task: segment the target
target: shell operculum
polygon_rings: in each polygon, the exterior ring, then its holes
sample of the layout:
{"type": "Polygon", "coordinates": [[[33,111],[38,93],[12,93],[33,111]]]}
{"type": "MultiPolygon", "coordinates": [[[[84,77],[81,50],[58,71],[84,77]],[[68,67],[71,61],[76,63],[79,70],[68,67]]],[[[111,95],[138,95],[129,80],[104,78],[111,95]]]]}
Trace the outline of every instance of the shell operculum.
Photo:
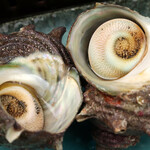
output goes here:
{"type": "MultiPolygon", "coordinates": [[[[46,131],[52,134],[56,134],[64,132],[70,124],[74,118],[76,113],[77,113],[82,101],[82,97],[78,75],[75,69],[67,69],[60,56],[55,56],[45,53],[38,52],[34,54],[29,55],[27,58],[19,57],[13,60],[11,64],[7,65],[1,69],[0,75],[3,80],[1,80],[1,88],[0,92],[1,98],[1,103],[8,114],[14,117],[19,125],[25,130],[35,132],[42,130],[46,131]],[[6,77],[6,75],[9,71],[10,75],[6,77]],[[19,114],[23,120],[18,118],[19,114]],[[15,104],[19,107],[17,108],[13,105],[15,104]],[[11,68],[7,67],[11,65],[11,68]],[[37,121],[39,125],[35,123],[37,121]],[[22,102],[19,101],[21,98],[22,102]],[[29,120],[29,123],[26,121],[29,120]],[[71,107],[73,104],[73,108],[71,107]],[[36,125],[36,127],[33,126],[36,125]]],[[[10,138],[10,133],[14,134],[14,129],[12,128],[8,132],[10,138]]],[[[15,133],[17,134],[14,138],[18,138],[18,132],[15,133]]],[[[16,139],[11,139],[10,142],[16,139]]]]}
{"type": "Polygon", "coordinates": [[[34,90],[29,89],[29,86],[26,86],[22,84],[14,83],[5,83],[0,86],[0,100],[1,104],[8,114],[15,118],[17,122],[21,125],[21,127],[29,131],[39,131],[43,129],[44,122],[43,115],[43,111],[39,101],[35,94],[32,92],[30,92],[34,90]],[[32,118],[32,123],[31,121],[32,118]]]}
{"type": "Polygon", "coordinates": [[[90,64],[93,71],[99,76],[104,79],[116,79],[121,77],[125,75],[130,71],[137,65],[144,55],[145,54],[146,44],[146,39],[142,29],[133,22],[126,19],[114,19],[109,21],[108,21],[100,26],[94,33],[90,41],[89,46],[88,52],[90,64]]]}
{"type": "Polygon", "coordinates": [[[106,4],[97,4],[95,8],[87,11],[83,13],[79,16],[71,29],[68,39],[67,43],[67,47],[71,54],[75,64],[80,73],[83,75],[88,82],[100,90],[108,93],[112,95],[115,95],[119,93],[141,88],[144,84],[149,84],[148,74],[149,62],[149,34],[150,36],[149,27],[149,20],[143,16],[129,9],[119,6],[106,4]],[[141,73],[145,80],[141,80],[141,73]],[[135,80],[133,80],[133,76],[135,80]]]}
{"type": "Polygon", "coordinates": [[[89,84],[84,94],[84,98],[85,106],[77,116],[77,121],[83,121],[90,118],[94,118],[92,121],[95,126],[94,130],[96,130],[93,136],[96,140],[97,145],[97,149],[119,149],[126,148],[138,142],[139,137],[131,136],[143,132],[149,134],[149,120],[147,116],[149,115],[149,101],[147,101],[149,96],[150,74],[150,50],[149,46],[150,26],[150,19],[142,16],[136,12],[130,10],[130,9],[114,5],[109,5],[97,4],[95,8],[87,11],[83,13],[79,16],[71,29],[67,44],[67,48],[69,49],[75,64],[77,68],[89,84]],[[120,138],[128,140],[121,140],[124,141],[129,141],[124,143],[120,142],[120,138]],[[107,138],[103,138],[105,134],[107,138]]]}
{"type": "Polygon", "coordinates": [[[16,130],[13,126],[9,128],[6,134],[6,138],[10,143],[14,141],[15,139],[19,137],[21,133],[25,130],[32,132],[37,132],[42,130],[44,125],[44,116],[42,108],[40,103],[38,99],[33,92],[28,86],[17,83],[6,82],[0,86],[0,102],[3,109],[11,116],[16,120],[16,123],[22,128],[16,130]]]}
{"type": "MultiPolygon", "coordinates": [[[[36,132],[41,131],[45,131],[53,135],[63,133],[71,123],[75,117],[82,102],[82,95],[79,78],[77,71],[70,64],[70,59],[64,47],[59,43],[63,32],[61,32],[62,28],[55,30],[48,35],[34,31],[33,26],[28,26],[23,28],[18,32],[10,35],[5,38],[2,39],[3,47],[8,46],[11,42],[11,47],[7,48],[12,50],[7,55],[9,59],[7,61],[1,60],[2,62],[0,66],[0,103],[2,107],[8,115],[12,116],[20,127],[17,131],[13,126],[8,129],[6,135],[7,141],[12,142],[18,138],[23,131],[36,132]],[[25,49],[27,42],[31,50],[25,49]],[[11,49],[12,45],[18,45],[15,49],[11,49]],[[17,55],[12,55],[14,51],[17,55]],[[54,32],[58,32],[56,36],[54,32]],[[19,49],[16,48],[20,45],[19,49]],[[18,53],[21,51],[23,54],[18,53]]],[[[1,51],[3,58],[7,56],[1,51]]]]}

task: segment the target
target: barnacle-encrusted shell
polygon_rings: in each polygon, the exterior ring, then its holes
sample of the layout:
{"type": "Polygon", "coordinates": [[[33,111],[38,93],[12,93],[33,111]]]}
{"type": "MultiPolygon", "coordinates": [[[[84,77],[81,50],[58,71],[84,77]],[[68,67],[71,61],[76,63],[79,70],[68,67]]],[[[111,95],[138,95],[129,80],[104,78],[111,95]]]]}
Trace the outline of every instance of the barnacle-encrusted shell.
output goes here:
{"type": "MultiPolygon", "coordinates": [[[[7,115],[12,117],[12,119],[16,121],[6,129],[6,139],[10,142],[16,140],[24,130],[32,135],[39,131],[39,136],[43,137],[40,133],[46,134],[42,141],[46,143],[50,142],[49,145],[55,145],[55,148],[59,150],[63,147],[59,144],[61,141],[62,135],[73,120],[80,106],[82,101],[82,97],[79,80],[78,74],[71,62],[69,55],[61,43],[61,38],[66,29],[62,27],[55,29],[50,33],[48,35],[35,31],[33,26],[31,25],[21,29],[19,32],[13,33],[9,35],[1,35],[0,38],[0,97],[0,104],[3,110],[7,115]],[[46,138],[48,133],[51,138],[46,138]]],[[[21,141],[21,137],[17,141],[21,141]]],[[[24,132],[22,135],[24,136],[24,132]]],[[[36,139],[36,135],[34,138],[36,139]]],[[[25,147],[26,145],[22,145],[25,147]]]]}

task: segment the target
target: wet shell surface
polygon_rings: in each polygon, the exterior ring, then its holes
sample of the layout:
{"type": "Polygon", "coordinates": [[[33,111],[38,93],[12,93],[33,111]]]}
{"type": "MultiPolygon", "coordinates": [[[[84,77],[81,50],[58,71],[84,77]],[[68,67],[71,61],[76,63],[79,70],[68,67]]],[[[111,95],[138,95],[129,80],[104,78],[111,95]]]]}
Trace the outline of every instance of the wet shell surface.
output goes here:
{"type": "Polygon", "coordinates": [[[77,19],[71,29],[68,39],[67,44],[67,48],[70,52],[76,66],[79,71],[88,82],[95,87],[102,91],[112,95],[116,95],[122,92],[126,92],[139,89],[145,85],[149,85],[150,81],[149,75],[150,73],[149,59],[150,55],[150,45],[149,47],[150,39],[150,19],[139,14],[138,13],[127,8],[115,5],[107,4],[106,5],[97,3],[95,8],[82,13],[77,19]]]}
{"type": "Polygon", "coordinates": [[[67,42],[67,48],[70,52],[76,67],[78,70],[88,83],[84,93],[84,107],[76,117],[79,122],[87,119],[91,119],[94,126],[93,136],[96,141],[97,146],[97,150],[110,150],[115,149],[117,150],[129,147],[135,145],[139,140],[142,132],[150,135],[150,93],[149,89],[150,87],[150,33],[150,18],[142,16],[136,12],[131,10],[128,8],[116,5],[96,3],[95,8],[86,11],[79,15],[72,27],[67,42]]]}
{"type": "Polygon", "coordinates": [[[34,26],[30,25],[20,29],[20,31],[9,35],[0,34],[0,102],[1,110],[10,120],[5,127],[6,132],[5,136],[8,142],[12,143],[21,136],[30,135],[32,139],[35,133],[35,136],[38,132],[44,140],[49,142],[49,145],[54,144],[56,149],[62,149],[61,143],[61,139],[63,134],[68,127],[72,122],[75,117],[82,102],[82,97],[79,78],[76,70],[71,63],[69,55],[61,43],[61,38],[64,32],[65,32],[65,28],[62,27],[55,29],[48,34],[41,33],[34,30],[34,26]],[[49,134],[49,138],[47,138],[47,134],[49,134]],[[56,141],[58,137],[59,141],[56,141]],[[23,132],[26,131],[26,134],[23,132]],[[43,136],[45,132],[45,136],[43,136]]]}

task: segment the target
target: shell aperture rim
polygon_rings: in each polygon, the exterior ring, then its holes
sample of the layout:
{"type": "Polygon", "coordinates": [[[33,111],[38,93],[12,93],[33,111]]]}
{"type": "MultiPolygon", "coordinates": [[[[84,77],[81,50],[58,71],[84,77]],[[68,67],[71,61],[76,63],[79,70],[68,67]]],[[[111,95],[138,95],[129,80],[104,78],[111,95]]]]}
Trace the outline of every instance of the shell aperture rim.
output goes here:
{"type": "Polygon", "coordinates": [[[150,78],[149,80],[150,72],[150,66],[149,68],[150,60],[149,58],[150,54],[149,48],[150,38],[149,39],[150,31],[150,19],[141,15],[137,12],[133,11],[128,8],[116,5],[102,4],[97,5],[92,9],[86,11],[79,15],[72,27],[67,40],[67,44],[66,46],[69,51],[70,51],[71,55],[76,67],[81,74],[86,80],[88,82],[92,85],[100,90],[100,91],[105,92],[111,95],[115,95],[119,94],[123,92],[128,92],[132,90],[137,90],[141,88],[145,85],[149,85],[150,83],[150,78]],[[89,65],[87,54],[88,46],[91,36],[94,32],[97,27],[101,24],[107,20],[109,20],[112,18],[125,18],[137,22],[143,30],[146,36],[147,45],[146,46],[146,53],[140,63],[138,63],[136,67],[127,74],[121,78],[119,78],[115,80],[105,80],[97,76],[93,71],[89,65]]]}

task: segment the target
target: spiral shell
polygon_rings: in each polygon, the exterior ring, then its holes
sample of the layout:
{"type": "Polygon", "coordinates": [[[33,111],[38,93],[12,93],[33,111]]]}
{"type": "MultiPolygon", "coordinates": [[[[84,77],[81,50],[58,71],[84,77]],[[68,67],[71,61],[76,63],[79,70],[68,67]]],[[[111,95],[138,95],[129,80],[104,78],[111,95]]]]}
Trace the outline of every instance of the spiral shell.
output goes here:
{"type": "Polygon", "coordinates": [[[88,83],[84,93],[84,107],[76,117],[78,122],[92,118],[92,122],[94,126],[93,136],[96,141],[97,146],[97,150],[110,150],[115,149],[117,150],[129,147],[135,145],[139,140],[142,132],[150,135],[150,85],[150,22],[150,18],[142,16],[136,12],[131,10],[128,8],[116,5],[96,3],[96,7],[80,14],[71,29],[69,36],[68,35],[67,47],[70,52],[74,62],[78,70],[88,83]]]}
{"type": "MultiPolygon", "coordinates": [[[[20,29],[22,30],[18,32],[7,35],[2,35],[1,33],[0,40],[0,85],[0,104],[3,110],[8,115],[12,117],[15,121],[15,123],[7,129],[6,138],[10,143],[17,139],[24,131],[36,133],[37,132],[44,132],[49,133],[53,140],[52,144],[60,143],[55,140],[57,134],[59,138],[57,138],[61,141],[60,139],[67,128],[71,123],[75,117],[82,102],[82,95],[80,87],[80,83],[77,71],[73,66],[69,57],[69,55],[63,46],[60,42],[65,29],[62,27],[55,29],[47,35],[39,32],[35,31],[33,26],[31,25],[20,29]],[[16,123],[19,128],[20,129],[16,129],[16,123]]],[[[55,145],[55,149],[62,149],[61,145],[55,145]]],[[[51,140],[45,136],[45,141],[51,140]]]]}
{"type": "Polygon", "coordinates": [[[71,29],[69,36],[68,35],[67,48],[71,54],[75,64],[78,70],[83,76],[87,81],[95,87],[102,91],[112,95],[116,95],[122,92],[126,92],[142,88],[144,85],[148,85],[150,81],[149,78],[149,60],[150,52],[149,48],[150,38],[149,39],[150,31],[149,29],[150,25],[150,19],[140,15],[136,12],[124,7],[108,4],[104,5],[104,4],[97,3],[94,9],[89,10],[81,14],[77,19],[71,29]]]}

